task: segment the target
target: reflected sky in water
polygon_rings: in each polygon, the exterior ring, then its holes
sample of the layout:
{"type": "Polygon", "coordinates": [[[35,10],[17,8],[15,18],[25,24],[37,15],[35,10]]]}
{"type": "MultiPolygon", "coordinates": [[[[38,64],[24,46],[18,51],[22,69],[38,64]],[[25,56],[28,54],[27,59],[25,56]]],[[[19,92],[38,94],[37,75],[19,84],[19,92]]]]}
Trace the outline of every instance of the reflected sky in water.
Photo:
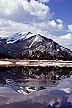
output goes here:
{"type": "Polygon", "coordinates": [[[33,108],[72,108],[72,68],[63,68],[45,67],[20,67],[8,68],[4,67],[6,68],[0,68],[0,108],[33,108]]]}

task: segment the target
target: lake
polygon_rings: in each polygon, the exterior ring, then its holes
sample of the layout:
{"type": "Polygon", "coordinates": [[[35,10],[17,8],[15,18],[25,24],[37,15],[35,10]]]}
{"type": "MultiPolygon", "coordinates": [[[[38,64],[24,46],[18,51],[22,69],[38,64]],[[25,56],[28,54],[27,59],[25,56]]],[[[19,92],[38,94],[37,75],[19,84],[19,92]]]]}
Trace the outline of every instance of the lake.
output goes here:
{"type": "Polygon", "coordinates": [[[39,67],[30,66],[32,67],[28,66],[24,67],[23,66],[21,67],[0,67],[0,108],[72,108],[72,68],[70,67],[43,67],[37,66],[39,67]]]}

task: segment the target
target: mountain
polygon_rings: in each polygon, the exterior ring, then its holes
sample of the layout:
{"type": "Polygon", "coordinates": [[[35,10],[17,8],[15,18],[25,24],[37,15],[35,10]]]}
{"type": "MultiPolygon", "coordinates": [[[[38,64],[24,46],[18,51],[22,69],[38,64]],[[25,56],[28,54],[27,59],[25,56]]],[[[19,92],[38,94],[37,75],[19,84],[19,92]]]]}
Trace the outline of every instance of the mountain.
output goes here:
{"type": "Polygon", "coordinates": [[[5,54],[14,58],[18,58],[25,59],[23,58],[36,59],[72,59],[72,52],[71,50],[64,47],[53,41],[53,40],[39,34],[35,34],[29,31],[25,31],[27,32],[19,32],[11,36],[6,39],[1,39],[0,37],[0,53],[5,53],[5,54]]]}
{"type": "Polygon", "coordinates": [[[34,36],[34,33],[31,33],[31,32],[27,30],[26,32],[19,32],[11,36],[7,39],[7,44],[17,42],[19,40],[26,39],[32,36],[34,36]]]}

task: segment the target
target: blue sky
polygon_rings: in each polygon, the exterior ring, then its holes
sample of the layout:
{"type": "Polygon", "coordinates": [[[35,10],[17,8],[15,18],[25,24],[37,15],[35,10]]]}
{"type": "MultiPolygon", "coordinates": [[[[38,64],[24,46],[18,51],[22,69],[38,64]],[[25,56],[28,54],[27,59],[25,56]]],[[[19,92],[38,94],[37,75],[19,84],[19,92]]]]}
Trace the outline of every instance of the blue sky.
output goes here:
{"type": "MultiPolygon", "coordinates": [[[[52,0],[49,2],[45,4],[48,5],[50,7],[51,11],[53,11],[55,14],[53,17],[54,20],[58,18],[63,20],[65,28],[63,29],[66,30],[68,25],[71,24],[72,20],[72,0],[52,0]]],[[[63,31],[62,34],[63,32],[63,34],[67,32],[63,31]]],[[[61,35],[61,32],[60,33],[61,35]]]]}
{"type": "Polygon", "coordinates": [[[0,36],[5,37],[5,36],[9,36],[15,33],[20,31],[24,31],[29,30],[37,34],[39,33],[46,36],[46,37],[51,38],[55,41],[64,46],[68,48],[72,49],[72,0],[0,0],[0,36]]]}
{"type": "Polygon", "coordinates": [[[70,24],[71,24],[72,20],[72,0],[52,0],[49,2],[45,4],[48,5],[50,8],[55,14],[53,17],[55,19],[59,18],[63,20],[65,23],[70,24]]]}

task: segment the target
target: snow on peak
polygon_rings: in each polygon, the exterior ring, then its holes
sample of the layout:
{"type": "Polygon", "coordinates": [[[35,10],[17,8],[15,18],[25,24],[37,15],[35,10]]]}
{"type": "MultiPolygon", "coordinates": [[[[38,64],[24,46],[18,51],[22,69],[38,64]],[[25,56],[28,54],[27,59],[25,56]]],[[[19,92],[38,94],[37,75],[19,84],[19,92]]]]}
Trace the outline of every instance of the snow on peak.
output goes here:
{"type": "Polygon", "coordinates": [[[7,44],[16,42],[17,41],[22,39],[26,39],[34,35],[35,34],[31,33],[28,29],[27,31],[23,32],[22,31],[15,34],[11,36],[7,39],[7,44]]]}
{"type": "Polygon", "coordinates": [[[33,36],[35,36],[35,37],[32,42],[30,46],[29,45],[29,49],[33,44],[35,42],[41,42],[43,38],[38,34],[35,34],[31,32],[28,30],[24,32],[22,32],[22,31],[15,34],[11,36],[7,39],[7,44],[11,43],[15,43],[16,41],[20,40],[24,39],[22,40],[28,39],[33,36]]]}
{"type": "Polygon", "coordinates": [[[31,32],[28,32],[28,33],[25,37],[24,39],[27,39],[35,35],[37,35],[31,32]]]}

